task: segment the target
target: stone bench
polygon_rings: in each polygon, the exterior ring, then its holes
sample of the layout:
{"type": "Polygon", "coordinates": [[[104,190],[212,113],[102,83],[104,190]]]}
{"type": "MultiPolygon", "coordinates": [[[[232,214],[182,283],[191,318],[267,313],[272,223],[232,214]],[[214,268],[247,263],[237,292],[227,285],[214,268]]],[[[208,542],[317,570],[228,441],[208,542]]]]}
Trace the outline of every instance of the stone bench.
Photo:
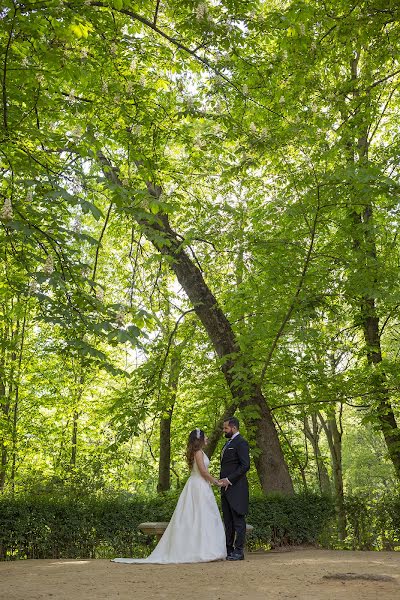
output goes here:
{"type": "MultiPolygon", "coordinates": [[[[144,522],[138,525],[138,529],[143,533],[150,536],[156,536],[158,541],[160,540],[167,527],[170,522],[144,522]]],[[[246,524],[246,534],[247,534],[253,531],[254,527],[250,524],[246,524]]]]}

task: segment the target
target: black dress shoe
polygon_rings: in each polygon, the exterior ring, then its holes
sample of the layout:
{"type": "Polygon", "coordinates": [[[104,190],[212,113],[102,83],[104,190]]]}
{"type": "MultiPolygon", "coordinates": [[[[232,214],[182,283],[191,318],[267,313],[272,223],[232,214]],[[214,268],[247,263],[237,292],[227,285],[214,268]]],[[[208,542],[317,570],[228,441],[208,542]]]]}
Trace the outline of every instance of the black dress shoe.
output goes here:
{"type": "Polygon", "coordinates": [[[228,555],[226,560],[233,561],[244,560],[244,555],[243,553],[234,551],[232,554],[228,555]]]}

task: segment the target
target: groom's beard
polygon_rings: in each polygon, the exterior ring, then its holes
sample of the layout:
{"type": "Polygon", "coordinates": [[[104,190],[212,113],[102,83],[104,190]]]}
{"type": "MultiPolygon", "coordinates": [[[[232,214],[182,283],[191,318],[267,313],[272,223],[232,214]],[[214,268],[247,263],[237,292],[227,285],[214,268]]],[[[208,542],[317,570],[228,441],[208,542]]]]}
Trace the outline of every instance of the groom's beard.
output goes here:
{"type": "Polygon", "coordinates": [[[225,435],[225,438],[230,439],[232,437],[233,433],[231,432],[227,432],[223,435],[225,435]]]}

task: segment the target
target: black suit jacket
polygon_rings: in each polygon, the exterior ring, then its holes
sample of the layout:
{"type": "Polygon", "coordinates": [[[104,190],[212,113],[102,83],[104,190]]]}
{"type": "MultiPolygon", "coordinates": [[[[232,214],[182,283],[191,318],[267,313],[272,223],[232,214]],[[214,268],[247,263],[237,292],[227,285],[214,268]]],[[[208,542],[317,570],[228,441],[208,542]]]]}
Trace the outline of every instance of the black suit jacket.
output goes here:
{"type": "Polygon", "coordinates": [[[236,512],[243,515],[248,513],[249,495],[248,484],[246,474],[250,467],[249,444],[240,434],[230,441],[229,441],[225,448],[221,457],[221,461],[220,478],[228,478],[232,484],[226,490],[222,489],[220,493],[224,494],[229,503],[236,512]]]}

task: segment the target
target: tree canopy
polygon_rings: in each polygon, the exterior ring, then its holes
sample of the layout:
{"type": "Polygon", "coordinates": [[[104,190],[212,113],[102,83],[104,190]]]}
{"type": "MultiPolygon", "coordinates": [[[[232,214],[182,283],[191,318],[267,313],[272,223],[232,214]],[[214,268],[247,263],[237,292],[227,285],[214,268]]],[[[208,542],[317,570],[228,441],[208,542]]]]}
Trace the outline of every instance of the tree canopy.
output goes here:
{"type": "Polygon", "coordinates": [[[1,11],[1,205],[0,488],[5,491],[69,481],[98,488],[153,492],[180,485],[186,475],[184,452],[188,431],[199,425],[210,434],[209,452],[216,468],[222,420],[236,411],[253,448],[252,490],[289,494],[306,488],[334,494],[343,519],[343,493],[372,491],[379,495],[397,486],[400,474],[399,393],[399,103],[400,9],[394,0],[237,1],[63,0],[22,2],[3,0],[1,11]]]}

